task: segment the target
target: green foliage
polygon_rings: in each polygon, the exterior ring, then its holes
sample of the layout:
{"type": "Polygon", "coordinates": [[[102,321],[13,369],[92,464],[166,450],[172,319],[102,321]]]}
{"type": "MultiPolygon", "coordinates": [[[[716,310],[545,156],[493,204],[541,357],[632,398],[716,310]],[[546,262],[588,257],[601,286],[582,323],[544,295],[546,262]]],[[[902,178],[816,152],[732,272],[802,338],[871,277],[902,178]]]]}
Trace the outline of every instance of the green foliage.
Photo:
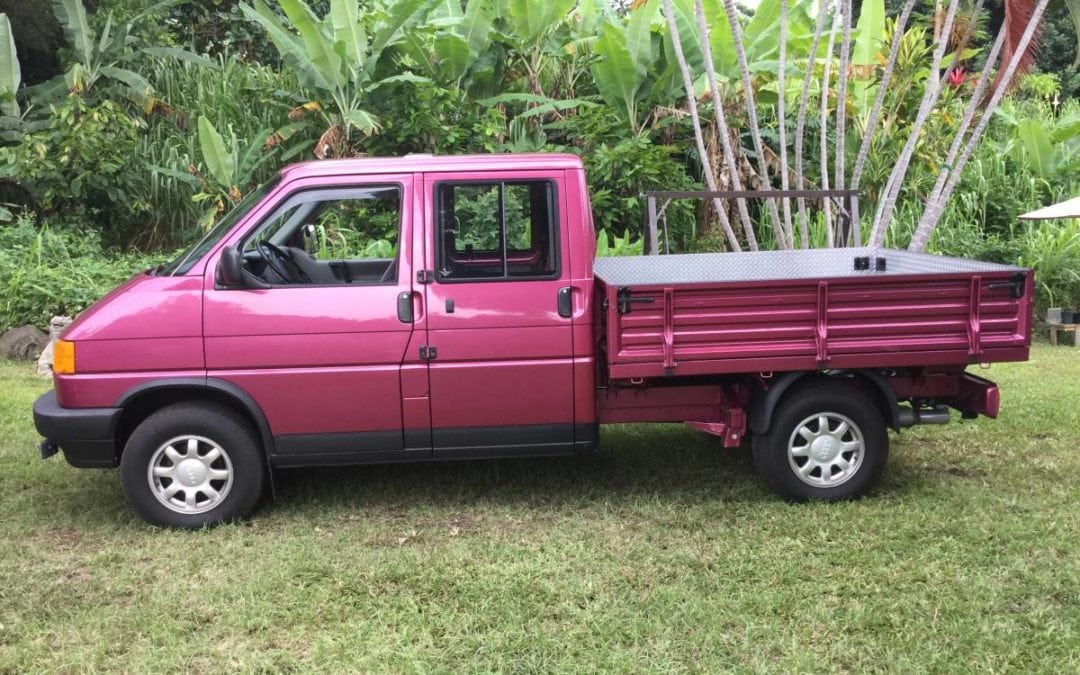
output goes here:
{"type": "Polygon", "coordinates": [[[471,152],[496,152],[499,148],[499,137],[505,129],[505,117],[500,106],[482,104],[458,89],[442,86],[433,82],[402,83],[394,89],[394,96],[388,96],[374,104],[374,109],[384,124],[380,134],[365,141],[365,147],[371,153],[377,155],[399,155],[411,153],[449,154],[471,152]]]}
{"type": "Polygon", "coordinates": [[[622,236],[610,234],[606,229],[601,229],[598,233],[596,245],[596,257],[638,256],[643,254],[644,238],[631,239],[631,234],[628,230],[622,236]]]}
{"type": "Polygon", "coordinates": [[[241,4],[241,10],[253,21],[263,27],[285,63],[297,76],[301,85],[315,91],[319,99],[317,109],[326,127],[314,151],[317,157],[348,155],[353,152],[352,137],[355,130],[368,137],[379,130],[379,121],[370,111],[375,90],[394,82],[413,81],[418,78],[408,74],[380,75],[379,70],[384,51],[402,40],[403,28],[418,19],[423,0],[394,0],[386,5],[379,3],[361,18],[357,0],[331,0],[328,14],[320,19],[303,0],[278,0],[295,33],[261,0],[254,0],[253,5],[241,4]]]}
{"type": "MultiPolygon", "coordinates": [[[[610,145],[605,142],[583,156],[590,183],[594,220],[597,229],[614,233],[632,233],[634,238],[642,236],[646,216],[644,191],[663,189],[693,189],[697,186],[687,173],[685,166],[677,160],[671,147],[652,143],[646,138],[630,138],[610,145]]],[[[675,200],[667,207],[667,216],[674,250],[683,250],[696,233],[695,206],[691,201],[675,200]]]]}
{"type": "Polygon", "coordinates": [[[1018,249],[1017,264],[1035,269],[1037,290],[1036,302],[1038,315],[1044,314],[1046,308],[1054,306],[1075,307],[1080,306],[1080,219],[1070,219],[1048,226],[1044,223],[1033,222],[1019,227],[1019,235],[1015,240],[1018,249]]]}
{"type": "Polygon", "coordinates": [[[120,26],[114,26],[111,15],[107,16],[104,25],[96,32],[89,23],[82,0],[52,0],[53,9],[71,47],[72,63],[63,78],[68,90],[80,94],[92,92],[99,81],[103,79],[125,87],[128,95],[140,102],[149,99],[153,93],[151,85],[141,74],[125,66],[147,55],[164,56],[197,63],[206,67],[213,67],[213,62],[184,50],[173,47],[149,46],[134,48],[132,32],[136,25],[153,20],[165,6],[172,4],[171,0],[153,5],[120,26]]]}
{"type": "Polygon", "coordinates": [[[151,209],[151,205],[140,198],[140,178],[135,158],[140,133],[146,125],[143,121],[126,113],[118,104],[108,100],[93,104],[76,94],[71,94],[57,107],[52,108],[47,128],[24,136],[18,145],[0,149],[0,175],[16,181],[31,190],[39,207],[48,213],[87,218],[108,238],[119,241],[129,234],[141,215],[151,209]]]}
{"type": "Polygon", "coordinates": [[[209,201],[211,205],[201,222],[204,228],[209,228],[219,215],[241,200],[243,196],[254,184],[254,180],[260,166],[273,156],[273,152],[264,152],[264,144],[271,132],[268,128],[243,145],[229,128],[230,142],[226,142],[218,131],[205,116],[200,116],[198,122],[198,135],[202,159],[208,173],[202,180],[203,191],[193,197],[194,201],[209,201]]]}
{"type": "Polygon", "coordinates": [[[139,271],[161,262],[160,256],[120,255],[106,251],[96,231],[83,229],[70,230],[44,225],[39,226],[25,213],[12,224],[0,226],[0,332],[19,325],[32,324],[44,329],[52,315],[73,315],[83,310],[115,286],[139,271]]]}

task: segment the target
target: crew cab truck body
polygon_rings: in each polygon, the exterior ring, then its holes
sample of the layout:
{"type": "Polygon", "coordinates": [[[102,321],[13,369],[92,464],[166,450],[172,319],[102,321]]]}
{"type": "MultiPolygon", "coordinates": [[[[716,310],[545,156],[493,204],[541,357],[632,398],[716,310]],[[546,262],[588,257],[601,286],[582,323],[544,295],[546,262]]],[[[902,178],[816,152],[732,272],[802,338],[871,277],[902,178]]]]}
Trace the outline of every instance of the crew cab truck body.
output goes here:
{"type": "Polygon", "coordinates": [[[190,528],[243,516],[253,509],[275,467],[569,454],[595,446],[602,423],[686,422],[735,446],[752,434],[755,462],[766,483],[787,499],[844,499],[871,489],[887,461],[887,429],[949,420],[948,407],[967,417],[998,414],[999,396],[995,384],[965,371],[970,364],[1024,360],[1029,355],[1032,273],[1006,266],[880,249],[848,249],[594,259],[595,239],[583,166],[577,157],[555,154],[334,160],[294,165],[243,202],[199,243],[171,264],[137,275],[78,317],[57,345],[54,390],[38,399],[33,410],[45,457],[60,450],[77,467],[120,467],[125,492],[137,512],[152,522],[190,528]]]}

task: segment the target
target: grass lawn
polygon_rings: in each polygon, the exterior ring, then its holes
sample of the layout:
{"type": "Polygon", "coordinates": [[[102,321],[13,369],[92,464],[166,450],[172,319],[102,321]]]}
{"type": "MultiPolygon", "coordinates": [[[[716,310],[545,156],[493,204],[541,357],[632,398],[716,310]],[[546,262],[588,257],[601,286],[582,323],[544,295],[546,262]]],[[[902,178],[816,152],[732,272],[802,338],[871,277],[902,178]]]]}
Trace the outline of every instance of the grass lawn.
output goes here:
{"type": "Polygon", "coordinates": [[[48,387],[27,365],[0,364],[0,671],[285,671],[289,670],[462,672],[701,671],[1080,671],[1080,350],[1039,346],[1028,364],[997,365],[987,374],[1003,386],[1003,418],[906,431],[894,440],[885,480],[874,496],[854,503],[792,506],[777,501],[758,484],[747,449],[730,450],[680,425],[607,429],[604,452],[588,458],[475,462],[287,472],[281,476],[279,501],[266,503],[251,522],[194,533],[156,530],[136,519],[126,507],[116,471],[73,470],[60,457],[40,462],[30,415],[33,398],[48,387]]]}

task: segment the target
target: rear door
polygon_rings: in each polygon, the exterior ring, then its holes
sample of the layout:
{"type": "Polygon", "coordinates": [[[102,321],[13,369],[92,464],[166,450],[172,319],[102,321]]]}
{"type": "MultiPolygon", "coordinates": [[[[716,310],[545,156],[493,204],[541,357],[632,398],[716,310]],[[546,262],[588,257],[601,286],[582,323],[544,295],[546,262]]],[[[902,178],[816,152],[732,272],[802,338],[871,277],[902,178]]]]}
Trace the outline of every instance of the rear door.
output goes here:
{"type": "Polygon", "coordinates": [[[450,458],[571,453],[574,444],[573,351],[569,285],[569,245],[560,234],[559,224],[566,219],[559,196],[564,184],[562,171],[548,172],[522,172],[427,174],[424,179],[425,221],[428,245],[418,278],[426,282],[426,354],[429,374],[433,456],[450,458]]]}

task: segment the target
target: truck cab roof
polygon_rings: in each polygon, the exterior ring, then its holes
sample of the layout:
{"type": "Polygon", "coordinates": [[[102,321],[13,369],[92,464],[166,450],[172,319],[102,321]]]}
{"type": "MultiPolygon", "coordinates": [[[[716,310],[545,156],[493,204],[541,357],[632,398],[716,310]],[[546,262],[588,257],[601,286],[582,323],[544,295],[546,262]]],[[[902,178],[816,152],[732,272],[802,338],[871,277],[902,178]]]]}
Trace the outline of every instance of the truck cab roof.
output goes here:
{"type": "Polygon", "coordinates": [[[570,170],[583,168],[581,157],[565,153],[529,153],[522,154],[437,155],[425,154],[413,154],[400,157],[370,157],[309,161],[291,165],[281,171],[282,178],[287,180],[318,177],[368,174],[426,172],[452,172],[526,170],[570,170]]]}

